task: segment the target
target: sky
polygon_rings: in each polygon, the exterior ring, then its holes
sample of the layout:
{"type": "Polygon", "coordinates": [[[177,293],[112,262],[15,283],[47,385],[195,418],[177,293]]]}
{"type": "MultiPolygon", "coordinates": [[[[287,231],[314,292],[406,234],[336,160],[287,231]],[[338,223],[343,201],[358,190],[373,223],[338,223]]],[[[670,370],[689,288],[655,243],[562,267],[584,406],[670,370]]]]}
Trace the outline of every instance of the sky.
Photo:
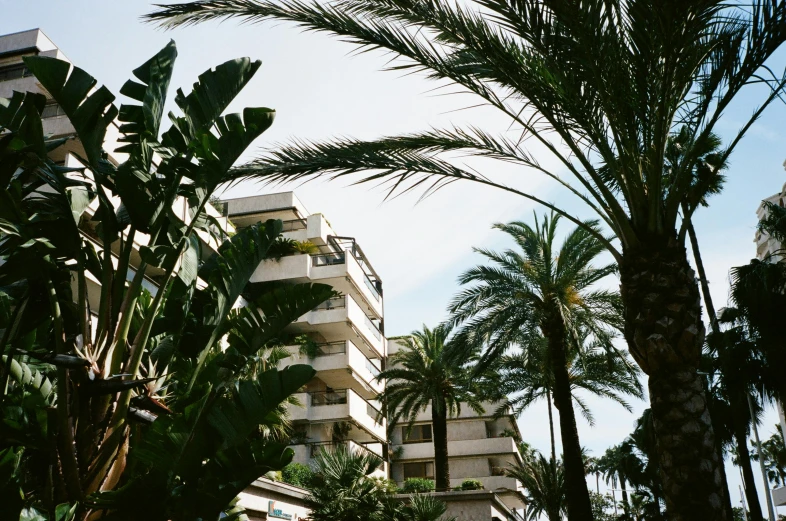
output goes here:
{"type": "MultiPolygon", "coordinates": [[[[305,33],[287,23],[241,24],[234,20],[166,32],[141,22],[139,17],[153,9],[153,2],[138,0],[111,2],[96,0],[0,0],[0,35],[40,27],[69,58],[116,93],[134,69],[174,38],[179,53],[171,86],[188,90],[202,71],[235,57],[246,56],[263,61],[260,71],[230,107],[230,111],[252,105],[276,108],[276,122],[247,153],[246,158],[292,139],[317,140],[339,137],[371,138],[445,127],[474,125],[493,133],[507,133],[509,124],[489,109],[469,108],[478,102],[467,95],[448,95],[421,76],[382,71],[390,58],[378,52],[356,54],[353,46],[322,34],[305,33]]],[[[472,247],[499,249],[510,247],[500,232],[490,230],[493,223],[515,220],[533,221],[533,211],[545,212],[520,197],[497,190],[468,183],[454,183],[421,202],[415,193],[384,202],[385,190],[368,185],[352,186],[350,180],[270,187],[248,181],[224,193],[227,198],[294,189],[309,211],[324,213],[338,233],[356,238],[382,279],[385,292],[385,330],[389,336],[405,334],[426,324],[432,326],[446,318],[446,307],[458,289],[457,276],[482,261],[472,247]]],[[[722,307],[728,301],[728,269],[754,258],[755,211],[761,200],[780,190],[786,178],[782,164],[786,158],[785,106],[776,103],[756,122],[731,158],[724,192],[710,200],[710,207],[699,211],[694,220],[716,307],[722,307]]],[[[597,457],[610,445],[623,441],[647,403],[633,400],[631,414],[612,402],[587,398],[595,417],[594,428],[579,418],[581,442],[597,457]]],[[[549,201],[569,206],[585,219],[594,217],[533,173],[506,164],[467,161],[487,175],[525,189],[549,201]]],[[[518,419],[524,439],[547,454],[549,442],[545,405],[539,404],[518,419]]],[[[762,99],[761,89],[743,94],[726,112],[717,130],[727,141],[762,99]]],[[[739,505],[739,471],[727,464],[733,505],[739,505]]],[[[764,439],[773,434],[778,415],[769,409],[760,430],[764,439]]],[[[770,63],[777,72],[786,66],[786,52],[780,51],[770,63]]],[[[557,166],[540,148],[529,149],[545,166],[557,166]]],[[[616,280],[607,280],[609,288],[618,285],[616,280]]]]}

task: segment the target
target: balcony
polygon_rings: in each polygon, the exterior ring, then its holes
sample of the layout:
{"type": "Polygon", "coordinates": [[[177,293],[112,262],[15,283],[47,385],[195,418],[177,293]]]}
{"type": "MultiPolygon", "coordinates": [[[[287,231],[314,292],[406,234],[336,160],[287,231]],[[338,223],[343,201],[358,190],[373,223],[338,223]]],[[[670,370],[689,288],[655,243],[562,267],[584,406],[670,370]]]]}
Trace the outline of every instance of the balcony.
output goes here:
{"type": "MultiPolygon", "coordinates": [[[[514,439],[510,437],[491,438],[448,441],[448,453],[450,458],[509,455],[513,458],[518,458],[518,450],[514,439]]],[[[400,446],[402,451],[398,461],[431,459],[434,457],[434,450],[433,441],[418,443],[408,443],[400,446]]]]}
{"type": "Polygon", "coordinates": [[[350,421],[363,430],[377,439],[384,440],[386,435],[385,418],[379,418],[380,414],[379,410],[352,389],[338,389],[328,392],[317,392],[299,393],[294,396],[305,406],[289,408],[291,419],[295,421],[307,421],[317,423],[323,422],[350,421]]]}
{"type": "Polygon", "coordinates": [[[335,389],[349,388],[354,390],[367,399],[374,399],[385,387],[375,379],[381,371],[381,363],[379,359],[369,359],[353,342],[346,340],[321,344],[316,345],[316,357],[310,358],[300,353],[300,346],[290,346],[286,348],[292,357],[280,361],[280,367],[294,363],[306,363],[312,366],[318,373],[319,378],[328,386],[335,389]]]}
{"type": "MultiPolygon", "coordinates": [[[[383,310],[382,296],[379,287],[363,269],[357,259],[348,250],[329,254],[308,255],[304,254],[284,257],[278,260],[267,260],[261,263],[250,279],[252,283],[284,280],[296,283],[314,282],[328,284],[341,294],[351,295],[358,303],[364,304],[370,314],[377,318],[381,318],[383,310]]],[[[295,226],[300,221],[292,221],[288,226],[295,226]]]]}
{"type": "Polygon", "coordinates": [[[301,317],[290,326],[291,331],[297,333],[318,333],[329,342],[345,340],[350,340],[370,359],[385,357],[385,343],[384,338],[378,327],[369,318],[361,307],[351,296],[346,295],[326,301],[301,317]]]}
{"type": "Polygon", "coordinates": [[[377,478],[387,478],[387,463],[384,462],[381,443],[361,443],[351,440],[339,442],[332,441],[326,442],[314,442],[290,446],[295,451],[295,455],[293,461],[303,464],[307,464],[322,451],[333,451],[340,447],[354,453],[363,453],[375,456],[382,461],[381,465],[369,476],[377,478]]]}

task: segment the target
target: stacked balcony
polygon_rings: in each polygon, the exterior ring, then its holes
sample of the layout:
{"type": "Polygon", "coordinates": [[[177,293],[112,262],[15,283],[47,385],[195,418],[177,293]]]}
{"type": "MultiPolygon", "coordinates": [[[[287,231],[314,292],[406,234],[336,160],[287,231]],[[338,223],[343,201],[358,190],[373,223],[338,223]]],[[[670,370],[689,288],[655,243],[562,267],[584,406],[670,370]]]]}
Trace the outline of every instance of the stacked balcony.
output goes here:
{"type": "Polygon", "coordinates": [[[357,392],[352,389],[333,389],[326,391],[319,391],[299,393],[294,396],[303,406],[290,408],[290,415],[293,422],[304,421],[311,423],[325,423],[348,422],[377,440],[386,440],[386,421],[382,416],[377,404],[365,399],[357,392]]]}

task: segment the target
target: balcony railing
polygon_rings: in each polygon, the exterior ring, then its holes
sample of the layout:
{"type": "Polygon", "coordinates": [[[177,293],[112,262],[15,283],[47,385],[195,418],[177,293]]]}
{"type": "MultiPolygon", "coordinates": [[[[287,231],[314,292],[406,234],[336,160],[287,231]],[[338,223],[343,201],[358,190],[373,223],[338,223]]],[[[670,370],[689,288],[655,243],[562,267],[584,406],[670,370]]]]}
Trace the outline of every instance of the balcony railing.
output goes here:
{"type": "Polygon", "coordinates": [[[346,307],[346,298],[343,296],[329,299],[320,304],[313,309],[313,311],[322,310],[338,309],[346,307]]]}
{"type": "Polygon", "coordinates": [[[315,354],[316,357],[329,356],[337,354],[344,354],[347,352],[346,345],[346,341],[336,341],[338,342],[321,343],[316,345],[315,354]]]}
{"type": "Polygon", "coordinates": [[[376,425],[382,425],[381,421],[383,417],[380,411],[370,403],[366,401],[366,411],[369,417],[371,417],[376,425]]]}
{"type": "Polygon", "coordinates": [[[337,253],[321,254],[311,255],[312,262],[312,266],[321,266],[336,265],[345,264],[346,260],[345,253],[343,252],[335,252],[337,253]]]}
{"type": "MultiPolygon", "coordinates": [[[[366,360],[365,365],[368,370],[374,377],[378,377],[381,371],[379,367],[372,362],[369,358],[366,357],[366,360]]],[[[364,356],[365,358],[365,353],[364,356]]]]}
{"type": "Polygon", "coordinates": [[[348,451],[357,450],[367,453],[376,457],[382,459],[382,455],[375,452],[369,449],[363,445],[356,442],[348,441],[332,441],[330,442],[317,442],[309,443],[310,455],[312,458],[318,455],[322,451],[334,451],[339,448],[343,448],[348,451]]]}
{"type": "Polygon", "coordinates": [[[378,340],[382,340],[382,335],[377,325],[366,316],[364,316],[365,320],[365,324],[374,337],[378,340]]]}
{"type": "Polygon", "coordinates": [[[288,232],[300,230],[307,228],[307,219],[294,219],[292,220],[286,220],[282,222],[283,226],[282,232],[288,232]]]}
{"type": "Polygon", "coordinates": [[[312,392],[308,393],[310,397],[310,402],[311,406],[317,406],[338,405],[347,404],[347,390],[336,390],[330,391],[312,392]]]}
{"type": "Polygon", "coordinates": [[[381,296],[377,288],[375,283],[371,281],[367,274],[364,273],[364,282],[367,287],[378,302],[380,300],[381,296]]]}

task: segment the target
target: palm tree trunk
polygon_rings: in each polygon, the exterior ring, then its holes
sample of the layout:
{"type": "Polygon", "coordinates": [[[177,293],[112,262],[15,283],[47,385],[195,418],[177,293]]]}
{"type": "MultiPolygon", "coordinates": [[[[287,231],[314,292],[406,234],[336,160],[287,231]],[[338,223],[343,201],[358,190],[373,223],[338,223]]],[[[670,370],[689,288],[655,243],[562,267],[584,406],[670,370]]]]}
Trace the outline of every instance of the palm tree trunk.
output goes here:
{"type": "Polygon", "coordinates": [[[703,380],[697,372],[701,354],[704,335],[698,284],[687,260],[685,249],[673,238],[666,243],[658,237],[653,237],[637,250],[627,250],[620,265],[621,295],[624,303],[625,335],[631,354],[649,377],[649,391],[663,488],[668,516],[673,521],[704,519],[728,521],[718,455],[703,380]]]}
{"type": "Polygon", "coordinates": [[[446,491],[450,489],[450,481],[448,455],[447,426],[447,410],[443,398],[442,403],[438,404],[432,403],[431,413],[432,415],[433,440],[435,457],[435,485],[436,491],[446,491]]]}
{"type": "Polygon", "coordinates": [[[584,466],[573,406],[569,376],[567,365],[565,331],[561,320],[555,312],[553,316],[553,323],[544,328],[544,335],[548,339],[551,357],[552,370],[554,375],[554,401],[559,413],[560,430],[563,452],[568,518],[572,521],[593,521],[591,502],[585,476],[584,466]]]}
{"type": "Polygon", "coordinates": [[[547,394],[548,412],[550,432],[551,448],[551,457],[553,462],[557,462],[556,455],[555,440],[555,436],[553,416],[552,406],[551,391],[547,389],[547,394]]]}
{"type": "Polygon", "coordinates": [[[626,479],[621,476],[620,479],[621,486],[621,490],[623,505],[623,509],[626,517],[630,518],[629,513],[630,508],[628,494],[626,484],[626,479]]]}
{"type": "MultiPolygon", "coordinates": [[[[711,327],[714,334],[719,334],[720,330],[717,318],[709,287],[709,283],[706,274],[696,234],[691,219],[687,223],[687,228],[693,255],[700,281],[705,307],[707,311],[711,327]]],[[[722,447],[719,440],[716,440],[716,450],[718,454],[724,492],[725,496],[724,507],[726,508],[728,519],[733,519],[733,513],[722,447]]]]}
{"type": "MultiPolygon", "coordinates": [[[[763,516],[751,464],[751,458],[747,443],[747,433],[745,428],[746,422],[739,418],[735,417],[734,420],[735,440],[737,445],[738,461],[743,474],[745,493],[746,498],[750,515],[748,521],[763,521],[763,516]]],[[[742,408],[745,404],[732,404],[736,411],[738,406],[742,408]]]]}

